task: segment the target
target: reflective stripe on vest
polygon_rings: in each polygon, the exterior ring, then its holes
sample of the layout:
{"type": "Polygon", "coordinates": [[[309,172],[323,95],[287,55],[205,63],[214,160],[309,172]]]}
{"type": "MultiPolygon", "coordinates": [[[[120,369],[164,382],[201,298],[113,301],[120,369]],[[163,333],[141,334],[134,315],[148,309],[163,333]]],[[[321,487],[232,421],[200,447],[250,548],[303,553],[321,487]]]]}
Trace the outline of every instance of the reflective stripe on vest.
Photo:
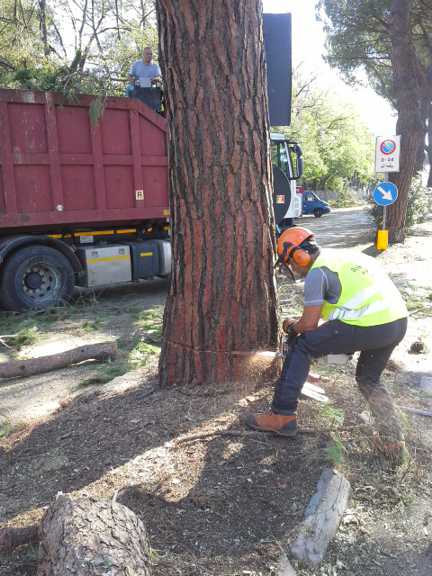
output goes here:
{"type": "Polygon", "coordinates": [[[311,269],[325,267],[338,275],[342,290],[338,301],[332,305],[329,301],[324,302],[321,312],[323,318],[329,320],[339,320],[349,324],[361,326],[372,326],[388,323],[408,316],[406,306],[399,292],[393,283],[373,259],[362,254],[354,257],[339,252],[324,251],[312,265],[311,269]]]}

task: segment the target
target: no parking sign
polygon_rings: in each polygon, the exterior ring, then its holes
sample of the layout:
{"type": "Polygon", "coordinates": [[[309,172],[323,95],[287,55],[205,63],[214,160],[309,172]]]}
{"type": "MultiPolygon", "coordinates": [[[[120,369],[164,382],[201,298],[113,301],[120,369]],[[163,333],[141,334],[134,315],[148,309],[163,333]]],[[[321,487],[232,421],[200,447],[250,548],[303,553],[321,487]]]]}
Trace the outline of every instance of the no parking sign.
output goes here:
{"type": "Polygon", "coordinates": [[[401,137],[397,136],[383,137],[379,136],[376,141],[375,172],[382,173],[399,172],[400,148],[400,143],[401,137]]]}

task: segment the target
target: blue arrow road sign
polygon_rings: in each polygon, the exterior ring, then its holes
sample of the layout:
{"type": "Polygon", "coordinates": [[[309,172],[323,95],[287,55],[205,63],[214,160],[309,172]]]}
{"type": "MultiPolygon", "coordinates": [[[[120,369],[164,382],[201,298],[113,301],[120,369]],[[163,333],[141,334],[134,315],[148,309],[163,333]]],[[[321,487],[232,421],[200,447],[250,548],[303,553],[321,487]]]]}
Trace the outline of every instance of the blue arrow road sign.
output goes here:
{"type": "Polygon", "coordinates": [[[382,206],[388,206],[392,204],[397,200],[398,196],[398,189],[396,185],[390,182],[384,181],[379,183],[373,192],[373,198],[376,204],[382,206]]]}

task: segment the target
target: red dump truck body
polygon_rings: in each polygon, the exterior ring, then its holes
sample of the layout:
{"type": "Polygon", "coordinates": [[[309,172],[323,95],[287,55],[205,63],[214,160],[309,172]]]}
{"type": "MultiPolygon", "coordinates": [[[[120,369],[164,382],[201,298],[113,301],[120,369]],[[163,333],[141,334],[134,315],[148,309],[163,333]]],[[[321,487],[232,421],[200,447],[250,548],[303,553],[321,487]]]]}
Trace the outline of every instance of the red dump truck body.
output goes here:
{"type": "MultiPolygon", "coordinates": [[[[94,288],[169,276],[171,269],[171,251],[168,200],[167,122],[141,101],[132,98],[108,98],[105,102],[104,111],[97,123],[91,123],[90,110],[95,97],[83,96],[71,103],[59,95],[28,91],[0,90],[0,306],[10,310],[46,308],[71,299],[76,287],[94,288]]],[[[301,166],[301,149],[294,143],[288,142],[283,135],[272,135],[275,179],[274,200],[278,226],[290,225],[295,214],[291,212],[291,188],[300,173],[294,174],[291,154],[296,154],[297,172],[301,166]]]]}
{"type": "Polygon", "coordinates": [[[92,126],[89,111],[93,97],[84,96],[72,104],[59,95],[28,91],[0,90],[0,234],[10,233],[15,229],[20,231],[65,229],[67,225],[84,225],[95,226],[137,222],[168,217],[168,186],[166,121],[139,101],[126,98],[107,98],[101,120],[92,126]]]}

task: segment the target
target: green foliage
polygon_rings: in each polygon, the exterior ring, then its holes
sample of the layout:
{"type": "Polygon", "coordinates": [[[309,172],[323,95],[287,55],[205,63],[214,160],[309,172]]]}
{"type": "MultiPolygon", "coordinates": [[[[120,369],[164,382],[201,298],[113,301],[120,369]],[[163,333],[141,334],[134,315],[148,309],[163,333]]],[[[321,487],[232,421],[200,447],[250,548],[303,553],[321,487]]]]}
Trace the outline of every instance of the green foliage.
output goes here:
{"type": "MultiPolygon", "coordinates": [[[[359,82],[364,83],[366,78],[375,91],[387,99],[399,113],[399,131],[405,138],[408,131],[423,129],[426,136],[426,125],[432,123],[432,109],[430,105],[430,72],[432,68],[432,12],[430,3],[423,0],[412,0],[406,3],[403,14],[408,11],[406,34],[396,28],[398,20],[395,5],[392,0],[318,0],[317,5],[317,14],[324,24],[324,28],[327,35],[327,60],[331,66],[338,68],[347,82],[354,85],[359,82]],[[406,67],[406,73],[402,70],[401,66],[406,67]],[[392,57],[397,52],[397,58],[392,57]],[[411,102],[411,108],[406,102],[411,102]]],[[[412,164],[408,161],[405,165],[404,183],[399,190],[402,196],[407,196],[411,178],[418,169],[413,171],[412,164]]],[[[430,157],[430,147],[426,147],[430,157]]],[[[407,215],[407,224],[411,217],[407,215]]]]}
{"type": "Polygon", "coordinates": [[[331,66],[336,67],[341,71],[348,83],[355,84],[361,79],[361,71],[365,70],[373,88],[380,94],[387,98],[392,100],[391,64],[390,60],[391,44],[385,19],[389,11],[391,0],[320,0],[317,5],[318,14],[322,18],[327,36],[327,60],[331,66]]]}
{"type": "Polygon", "coordinates": [[[137,321],[135,322],[136,326],[145,331],[146,336],[151,338],[152,341],[156,343],[159,342],[162,337],[163,319],[163,306],[157,306],[150,309],[142,311],[139,313],[137,321]]]}
{"type": "MultiPolygon", "coordinates": [[[[376,92],[388,99],[391,103],[395,104],[391,55],[392,51],[392,41],[390,33],[391,0],[318,0],[317,5],[317,14],[323,21],[327,37],[328,61],[330,65],[338,68],[349,83],[354,84],[362,80],[362,73],[365,71],[369,80],[376,92]]],[[[430,48],[430,36],[432,32],[432,12],[428,3],[423,0],[411,0],[410,34],[419,67],[426,71],[432,63],[432,52],[430,48]]]]}
{"type": "Polygon", "coordinates": [[[145,366],[150,358],[160,355],[160,347],[152,344],[150,344],[144,341],[139,341],[136,345],[132,350],[129,355],[129,363],[132,368],[137,368],[145,366]]]}
{"type": "MultiPolygon", "coordinates": [[[[408,197],[405,225],[408,230],[417,224],[425,221],[427,217],[432,211],[432,189],[424,185],[421,175],[417,175],[412,181],[408,197]]],[[[383,208],[373,203],[370,212],[377,226],[378,227],[382,226],[383,216],[383,208]]]]}
{"type": "Polygon", "coordinates": [[[100,1],[90,3],[85,0],[77,0],[72,3],[59,0],[47,0],[43,10],[43,4],[34,0],[2,0],[2,10],[0,44],[0,86],[5,87],[59,92],[71,101],[79,94],[92,94],[100,96],[93,111],[96,119],[102,110],[101,103],[106,95],[123,95],[125,90],[128,70],[132,62],[141,57],[143,46],[150,45],[157,51],[157,31],[155,15],[154,0],[142,0],[138,5],[132,0],[124,0],[120,3],[100,1]]]}
{"type": "Polygon", "coordinates": [[[432,189],[425,186],[423,183],[421,175],[417,175],[413,180],[409,191],[406,219],[406,225],[408,229],[414,225],[425,221],[427,216],[432,210],[432,189]]]}
{"type": "Polygon", "coordinates": [[[13,427],[10,421],[6,418],[2,416],[1,415],[0,422],[0,439],[5,438],[10,435],[13,430],[13,427]]]}
{"type": "Polygon", "coordinates": [[[87,320],[83,323],[82,327],[85,332],[91,332],[99,330],[101,327],[101,322],[98,320],[87,320]]]}
{"type": "Polygon", "coordinates": [[[31,325],[21,328],[16,335],[11,339],[9,340],[9,344],[18,350],[24,346],[33,344],[37,341],[39,334],[38,327],[34,325],[31,325]]]}
{"type": "Polygon", "coordinates": [[[334,435],[331,442],[326,449],[325,453],[327,461],[333,466],[338,466],[342,465],[344,461],[344,457],[346,450],[341,440],[338,436],[334,435]]]}
{"type": "MultiPolygon", "coordinates": [[[[102,365],[94,375],[80,382],[79,386],[82,387],[106,383],[130,370],[136,369],[145,366],[159,356],[162,337],[163,314],[164,306],[155,306],[147,310],[143,310],[139,307],[134,308],[133,312],[136,312],[137,318],[134,324],[139,330],[139,336],[129,339],[123,345],[122,357],[119,360],[102,365]]],[[[97,330],[101,324],[97,321],[85,321],[82,328],[87,331],[97,330]]]]}
{"type": "Polygon", "coordinates": [[[373,155],[374,146],[373,139],[366,126],[350,103],[340,101],[334,95],[325,93],[315,86],[313,79],[305,79],[297,72],[294,81],[294,91],[292,123],[290,129],[280,129],[292,139],[298,141],[303,148],[305,169],[304,176],[304,184],[310,188],[331,190],[344,194],[351,184],[359,187],[366,186],[372,177],[373,155]]]}
{"type": "Polygon", "coordinates": [[[112,363],[110,362],[100,367],[96,374],[88,378],[83,380],[79,383],[79,387],[85,387],[100,384],[104,384],[114,379],[115,378],[124,374],[128,371],[127,363],[123,362],[112,363]]]}
{"type": "Polygon", "coordinates": [[[4,322],[2,317],[1,330],[0,339],[3,345],[12,350],[17,351],[21,350],[24,346],[33,344],[39,339],[39,330],[37,325],[32,318],[25,319],[22,321],[15,321],[15,324],[11,324],[8,317],[4,322]],[[9,333],[5,332],[10,330],[14,332],[9,333]]]}
{"type": "Polygon", "coordinates": [[[354,196],[352,190],[346,187],[342,188],[344,189],[338,191],[338,194],[336,200],[332,200],[329,202],[332,207],[341,208],[345,208],[354,206],[358,204],[358,200],[354,196]]]}
{"type": "Polygon", "coordinates": [[[91,121],[92,127],[96,125],[100,119],[102,117],[105,105],[105,98],[101,97],[102,96],[97,96],[91,103],[89,109],[90,123],[91,121]]]}
{"type": "Polygon", "coordinates": [[[337,427],[342,426],[344,421],[345,417],[343,410],[334,406],[330,404],[325,404],[322,408],[320,412],[320,417],[326,420],[330,428],[334,426],[337,427]]]}

